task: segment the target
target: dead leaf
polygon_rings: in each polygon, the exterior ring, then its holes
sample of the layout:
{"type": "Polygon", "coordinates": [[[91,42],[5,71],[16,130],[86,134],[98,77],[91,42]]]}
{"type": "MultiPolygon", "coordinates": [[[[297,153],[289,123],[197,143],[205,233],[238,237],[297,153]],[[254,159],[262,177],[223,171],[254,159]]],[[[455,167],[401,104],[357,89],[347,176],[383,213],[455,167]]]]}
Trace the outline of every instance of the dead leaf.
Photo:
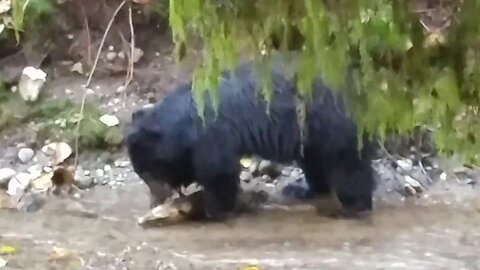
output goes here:
{"type": "Polygon", "coordinates": [[[263,269],[257,266],[249,266],[245,267],[239,269],[241,270],[263,270],[263,269]]]}
{"type": "Polygon", "coordinates": [[[53,186],[52,179],[54,172],[50,172],[45,174],[44,174],[33,180],[31,184],[33,189],[40,191],[45,191],[49,189],[53,186]]]}
{"type": "Polygon", "coordinates": [[[6,255],[11,254],[16,252],[18,250],[15,247],[11,246],[0,246],[0,254],[2,255],[6,255]]]}

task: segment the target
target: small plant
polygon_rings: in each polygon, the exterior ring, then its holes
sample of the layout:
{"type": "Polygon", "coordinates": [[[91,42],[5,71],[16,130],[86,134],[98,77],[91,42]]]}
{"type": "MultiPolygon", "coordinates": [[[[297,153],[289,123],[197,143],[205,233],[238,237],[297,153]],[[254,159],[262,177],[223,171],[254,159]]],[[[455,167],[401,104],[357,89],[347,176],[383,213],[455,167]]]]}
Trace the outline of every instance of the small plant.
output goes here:
{"type": "Polygon", "coordinates": [[[53,5],[52,0],[0,0],[0,35],[7,29],[13,30],[14,32],[17,43],[20,42],[20,33],[24,31],[24,25],[34,25],[37,20],[47,15],[52,13],[53,9],[53,5]]]}

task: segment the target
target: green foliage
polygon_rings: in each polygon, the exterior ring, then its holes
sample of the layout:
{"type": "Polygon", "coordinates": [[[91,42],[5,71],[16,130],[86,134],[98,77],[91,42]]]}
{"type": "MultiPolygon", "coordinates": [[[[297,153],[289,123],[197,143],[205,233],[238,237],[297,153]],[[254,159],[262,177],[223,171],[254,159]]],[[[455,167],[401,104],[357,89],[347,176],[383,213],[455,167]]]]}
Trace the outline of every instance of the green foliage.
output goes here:
{"type": "Polygon", "coordinates": [[[20,35],[24,30],[25,26],[35,26],[38,21],[48,15],[52,15],[53,11],[54,4],[53,0],[11,0],[11,7],[10,11],[6,13],[0,14],[0,19],[4,22],[0,22],[0,25],[4,25],[5,27],[14,31],[15,37],[18,43],[20,40],[20,35]]]}
{"type": "Polygon", "coordinates": [[[82,122],[79,133],[79,148],[83,150],[86,149],[103,149],[117,146],[121,143],[122,135],[118,128],[109,128],[99,121],[101,113],[98,109],[99,105],[92,103],[86,103],[85,112],[83,116],[78,115],[78,105],[66,99],[42,99],[35,103],[31,104],[25,103],[18,94],[8,91],[0,89],[0,130],[28,122],[35,123],[32,130],[36,131],[38,140],[43,141],[47,139],[57,139],[65,141],[73,145],[76,135],[76,125],[78,120],[82,117],[82,122]]]}
{"type": "MultiPolygon", "coordinates": [[[[189,32],[198,34],[203,40],[203,63],[196,69],[194,91],[200,115],[203,114],[205,93],[210,94],[215,101],[215,91],[221,71],[236,65],[239,52],[248,52],[257,59],[263,60],[278,51],[285,53],[292,42],[293,32],[300,32],[302,39],[298,52],[297,86],[300,103],[309,97],[312,77],[319,75],[329,86],[344,92],[353,116],[363,131],[383,136],[390,132],[408,132],[418,125],[434,127],[439,150],[446,153],[457,150],[471,156],[476,154],[480,149],[477,136],[480,132],[478,113],[480,102],[480,50],[480,23],[477,18],[480,7],[480,0],[465,1],[446,35],[444,44],[427,46],[424,30],[416,14],[409,10],[411,1],[379,0],[350,0],[330,1],[300,0],[296,1],[284,0],[170,0],[169,12],[171,25],[178,52],[182,44],[189,44],[189,32]],[[345,80],[345,74],[351,75],[352,80],[345,80]]],[[[267,100],[271,98],[270,83],[263,83],[263,95],[267,100]]],[[[461,1],[442,1],[451,5],[458,5],[461,1]]]]}

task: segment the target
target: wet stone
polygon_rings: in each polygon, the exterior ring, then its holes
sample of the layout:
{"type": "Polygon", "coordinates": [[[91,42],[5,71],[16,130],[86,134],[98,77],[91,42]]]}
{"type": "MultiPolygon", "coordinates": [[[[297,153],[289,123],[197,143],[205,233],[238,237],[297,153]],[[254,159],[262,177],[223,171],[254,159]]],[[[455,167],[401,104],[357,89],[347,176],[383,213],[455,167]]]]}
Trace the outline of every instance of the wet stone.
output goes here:
{"type": "Polygon", "coordinates": [[[252,175],[249,171],[243,171],[241,172],[239,177],[241,181],[249,181],[251,180],[253,176],[252,175]]]}
{"type": "Polygon", "coordinates": [[[33,157],[35,153],[34,152],[31,148],[21,148],[18,153],[18,158],[22,163],[26,163],[30,161],[33,157]]]}
{"type": "Polygon", "coordinates": [[[10,179],[14,177],[16,173],[13,169],[9,168],[1,168],[0,171],[0,186],[6,186],[10,180],[10,179]]]}

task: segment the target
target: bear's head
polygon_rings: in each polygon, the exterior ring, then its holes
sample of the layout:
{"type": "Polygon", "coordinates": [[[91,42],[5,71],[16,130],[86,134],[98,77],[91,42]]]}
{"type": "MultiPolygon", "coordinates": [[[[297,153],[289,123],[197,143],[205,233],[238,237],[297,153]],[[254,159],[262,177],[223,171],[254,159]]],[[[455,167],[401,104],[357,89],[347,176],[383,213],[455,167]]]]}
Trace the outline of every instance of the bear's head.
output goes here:
{"type": "Polygon", "coordinates": [[[173,116],[167,112],[162,104],[142,108],[137,110],[132,113],[132,120],[129,126],[125,141],[128,153],[130,159],[134,170],[139,176],[148,186],[151,194],[151,208],[163,203],[167,198],[172,195],[173,190],[180,190],[181,185],[186,186],[191,183],[193,173],[191,169],[190,152],[181,135],[183,132],[181,117],[179,115],[173,116]]]}

